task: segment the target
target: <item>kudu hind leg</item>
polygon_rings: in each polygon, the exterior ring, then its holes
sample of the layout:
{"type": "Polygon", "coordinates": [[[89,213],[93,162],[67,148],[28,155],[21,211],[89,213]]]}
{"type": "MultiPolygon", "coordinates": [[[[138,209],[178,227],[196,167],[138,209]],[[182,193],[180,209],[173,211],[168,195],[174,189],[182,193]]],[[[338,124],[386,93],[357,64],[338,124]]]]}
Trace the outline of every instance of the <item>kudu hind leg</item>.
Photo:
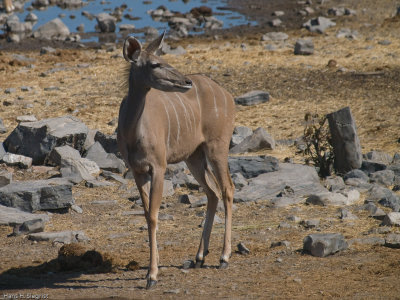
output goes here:
{"type": "Polygon", "coordinates": [[[195,178],[204,189],[208,199],[206,216],[203,230],[198,251],[196,255],[196,268],[202,267],[204,263],[205,257],[208,254],[209,242],[216,210],[220,193],[216,181],[215,177],[207,164],[207,161],[204,152],[199,148],[186,162],[190,171],[195,178]]]}
{"type": "Polygon", "coordinates": [[[234,185],[231,178],[229,171],[228,162],[228,155],[223,155],[223,153],[219,151],[209,151],[207,155],[221,190],[222,194],[222,198],[225,210],[225,228],[224,241],[222,253],[220,260],[220,268],[227,268],[229,259],[231,255],[231,239],[232,217],[233,196],[234,192],[234,185]]]}

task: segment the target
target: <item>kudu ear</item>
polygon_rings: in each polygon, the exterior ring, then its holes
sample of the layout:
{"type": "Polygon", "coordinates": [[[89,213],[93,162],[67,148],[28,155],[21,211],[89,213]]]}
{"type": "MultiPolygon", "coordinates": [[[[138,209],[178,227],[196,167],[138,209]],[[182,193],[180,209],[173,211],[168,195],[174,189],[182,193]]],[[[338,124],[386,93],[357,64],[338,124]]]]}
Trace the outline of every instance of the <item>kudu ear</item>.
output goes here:
{"type": "Polygon", "coordinates": [[[165,30],[159,37],[154,40],[147,46],[146,51],[147,52],[152,54],[159,55],[161,54],[161,50],[165,36],[165,30]]]}
{"type": "Polygon", "coordinates": [[[125,60],[131,63],[136,63],[136,61],[142,49],[142,46],[140,42],[135,38],[131,36],[129,36],[125,39],[123,47],[123,53],[125,60]]]}

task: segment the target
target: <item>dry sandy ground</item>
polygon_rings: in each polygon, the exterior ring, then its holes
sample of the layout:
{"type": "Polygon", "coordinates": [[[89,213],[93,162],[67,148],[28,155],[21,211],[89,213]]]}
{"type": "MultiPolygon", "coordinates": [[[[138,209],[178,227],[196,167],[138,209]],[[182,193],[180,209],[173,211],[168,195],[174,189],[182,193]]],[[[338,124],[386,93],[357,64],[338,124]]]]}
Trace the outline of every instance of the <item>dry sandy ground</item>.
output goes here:
{"type": "MultiPolygon", "coordinates": [[[[310,207],[302,204],[287,208],[270,208],[265,201],[238,205],[234,213],[233,248],[242,241],[251,249],[248,256],[233,253],[229,270],[216,269],[222,245],[223,225],[215,224],[205,270],[181,270],[183,260],[194,258],[201,232],[202,208],[191,209],[177,202],[177,195],[163,200],[169,205],[161,213],[173,215],[175,220],[160,221],[158,234],[161,269],[157,289],[144,291],[146,268],[148,261],[147,232],[140,228],[145,224],[144,217],[123,215],[132,208],[129,189],[114,187],[88,189],[78,185],[74,190],[74,196],[83,213],[54,214],[45,231],[84,230],[91,240],[84,245],[88,248],[110,253],[115,259],[117,266],[111,274],[83,274],[79,272],[43,272],[42,264],[56,258],[60,246],[46,243],[33,243],[22,236],[3,238],[13,230],[1,226],[0,294],[47,295],[49,299],[114,297],[129,298],[300,298],[400,299],[400,250],[378,246],[353,244],[348,250],[323,259],[301,254],[302,241],[305,236],[315,231],[286,220],[288,216],[295,215],[304,220],[320,219],[320,232],[340,232],[348,239],[383,236],[369,231],[379,227],[380,221],[368,217],[365,212],[350,208],[360,219],[352,221],[340,221],[336,208],[310,207]],[[116,205],[102,206],[91,204],[95,200],[118,200],[116,205]],[[132,272],[122,266],[133,260],[137,261],[141,268],[132,272]],[[290,241],[290,247],[270,248],[271,242],[290,241]],[[292,228],[277,228],[281,221],[287,221],[292,228]]],[[[309,112],[328,113],[349,105],[356,121],[364,154],[374,148],[391,153],[399,152],[400,124],[400,20],[391,18],[395,7],[395,1],[383,1],[379,5],[372,1],[340,1],[344,5],[357,10],[358,16],[337,18],[337,26],[328,30],[324,35],[311,34],[303,30],[287,30],[290,39],[275,51],[266,51],[260,40],[262,34],[255,32],[244,36],[215,39],[194,39],[180,42],[187,50],[187,54],[178,57],[166,55],[165,59],[184,73],[207,73],[236,96],[255,89],[270,91],[271,101],[254,107],[238,107],[236,123],[254,128],[262,126],[277,139],[293,139],[302,135],[304,113],[309,112]],[[312,37],[316,52],[311,56],[294,56],[293,43],[300,37],[312,37]],[[343,27],[358,29],[358,40],[339,39],[335,37],[337,30],[343,27]],[[381,40],[391,40],[391,45],[380,45],[381,40]],[[336,60],[336,66],[328,67],[329,60],[336,60]],[[241,47],[242,42],[247,45],[245,52],[241,47]]],[[[119,47],[115,52],[87,50],[58,50],[55,54],[39,55],[38,51],[0,51],[0,116],[9,129],[16,127],[16,116],[32,114],[40,119],[71,114],[75,115],[90,127],[111,134],[116,126],[107,124],[117,117],[119,104],[126,91],[124,70],[126,66],[119,47]],[[15,58],[14,54],[21,54],[34,60],[25,62],[15,58]],[[6,88],[17,88],[13,94],[3,93],[6,88]],[[20,91],[22,86],[33,87],[29,92],[20,91]],[[48,87],[59,88],[45,92],[48,87]]],[[[260,152],[283,159],[289,157],[302,161],[291,146],[278,146],[276,150],[260,152]]],[[[15,170],[14,179],[46,178],[47,174],[15,170]]],[[[178,194],[188,192],[198,194],[194,191],[179,190],[178,194]]],[[[327,6],[334,6],[339,2],[331,1],[327,6]]],[[[391,228],[390,232],[399,232],[398,228],[391,228]]]]}

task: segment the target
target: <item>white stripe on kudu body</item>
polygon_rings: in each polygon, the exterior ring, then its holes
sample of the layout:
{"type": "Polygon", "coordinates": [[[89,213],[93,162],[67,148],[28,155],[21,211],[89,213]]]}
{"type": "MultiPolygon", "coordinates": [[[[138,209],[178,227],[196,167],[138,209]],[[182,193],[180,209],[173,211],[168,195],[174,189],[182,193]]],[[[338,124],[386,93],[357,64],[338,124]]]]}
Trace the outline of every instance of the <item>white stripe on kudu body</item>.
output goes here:
{"type": "Polygon", "coordinates": [[[232,209],[234,186],[230,177],[228,165],[229,143],[233,132],[235,107],[233,97],[215,82],[203,75],[185,76],[168,64],[156,54],[162,46],[164,34],[151,42],[144,50],[136,38],[128,36],[123,45],[123,56],[129,63],[129,90],[120,107],[117,135],[118,146],[124,159],[132,170],[143,204],[148,230],[150,253],[150,260],[147,278],[147,288],[153,288],[157,282],[158,268],[158,256],[156,235],[159,210],[162,198],[165,171],[168,163],[185,161],[191,173],[203,188],[208,200],[206,218],[196,257],[196,269],[203,266],[205,257],[208,253],[209,243],[214,218],[219,198],[224,202],[225,214],[225,229],[222,252],[220,258],[220,268],[226,268],[231,254],[232,209]]]}
{"type": "Polygon", "coordinates": [[[176,110],[175,106],[173,102],[170,98],[167,93],[163,92],[162,93],[162,94],[170,105],[171,105],[174,111],[176,119],[177,127],[177,132],[176,141],[179,142],[180,134],[180,129],[181,131],[180,125],[179,116],[176,110]]]}
{"type": "Polygon", "coordinates": [[[169,149],[170,145],[170,133],[171,125],[169,113],[165,103],[165,101],[162,101],[164,108],[167,118],[168,122],[168,127],[167,142],[167,146],[169,149]]]}
{"type": "Polygon", "coordinates": [[[190,124],[190,128],[191,132],[193,130],[192,128],[192,124],[190,119],[190,115],[189,117],[186,107],[178,93],[175,93],[175,95],[176,95],[184,110],[184,115],[186,123],[187,129],[189,129],[189,126],[190,124]],[[189,125],[187,124],[189,123],[189,125]]]}

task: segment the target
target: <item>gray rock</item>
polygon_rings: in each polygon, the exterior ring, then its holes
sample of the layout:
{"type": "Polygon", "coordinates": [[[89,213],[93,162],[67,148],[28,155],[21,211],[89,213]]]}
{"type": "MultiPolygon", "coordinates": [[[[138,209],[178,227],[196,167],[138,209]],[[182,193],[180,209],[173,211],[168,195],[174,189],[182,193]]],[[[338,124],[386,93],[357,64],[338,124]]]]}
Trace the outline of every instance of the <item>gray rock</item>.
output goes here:
{"type": "Polygon", "coordinates": [[[370,181],[374,183],[380,184],[385,186],[389,186],[393,184],[395,176],[394,172],[391,170],[383,170],[381,171],[377,171],[373,173],[370,174],[370,181]]]}
{"type": "Polygon", "coordinates": [[[392,234],[388,234],[385,239],[385,246],[387,247],[399,249],[400,247],[400,234],[396,233],[390,233],[392,234]]]}
{"type": "Polygon", "coordinates": [[[324,184],[327,189],[332,192],[334,192],[342,190],[345,188],[345,184],[343,178],[339,176],[330,176],[326,178],[324,184]]]}
{"type": "Polygon", "coordinates": [[[252,135],[247,137],[239,144],[230,149],[230,153],[236,154],[238,153],[253,152],[266,149],[270,150],[275,148],[275,141],[263,128],[259,127],[254,131],[252,135]]]}
{"type": "Polygon", "coordinates": [[[40,221],[44,223],[49,221],[49,216],[46,214],[34,214],[19,210],[20,209],[0,205],[0,225],[16,226],[19,225],[19,226],[26,222],[31,221],[40,221]]]}
{"type": "Polygon", "coordinates": [[[246,255],[250,253],[250,250],[245,246],[243,242],[240,242],[237,246],[238,252],[243,255],[246,255]]]}
{"type": "Polygon", "coordinates": [[[25,115],[21,116],[17,116],[16,120],[19,122],[36,122],[37,120],[37,118],[33,115],[25,115]]]}
{"type": "Polygon", "coordinates": [[[366,160],[379,163],[386,165],[388,165],[392,163],[393,159],[393,157],[389,155],[389,154],[382,151],[371,151],[364,155],[364,156],[366,160]]]}
{"type": "Polygon", "coordinates": [[[372,217],[376,219],[383,220],[383,219],[386,215],[386,214],[382,209],[377,207],[374,203],[370,202],[368,202],[361,207],[362,210],[365,210],[369,212],[370,213],[370,217],[372,217]]]}
{"type": "Polygon", "coordinates": [[[192,195],[184,194],[179,196],[178,201],[180,203],[186,204],[190,204],[190,205],[195,203],[198,199],[198,198],[192,195]]]}
{"type": "Polygon", "coordinates": [[[357,39],[359,34],[358,33],[356,30],[352,30],[348,28],[342,28],[337,32],[336,37],[339,38],[346,38],[351,40],[355,40],[357,39]]]}
{"type": "Polygon", "coordinates": [[[194,268],[195,264],[193,260],[185,260],[183,263],[182,268],[183,270],[187,270],[191,268],[194,268]]]}
{"type": "Polygon", "coordinates": [[[53,210],[69,208],[70,206],[74,204],[74,199],[72,195],[72,185],[63,179],[52,179],[50,180],[22,181],[12,183],[4,187],[0,188],[0,204],[10,207],[18,208],[24,211],[33,212],[39,210],[53,210]]]}
{"type": "Polygon", "coordinates": [[[4,154],[5,156],[7,152],[6,151],[4,148],[4,146],[2,142],[0,142],[0,162],[4,156],[4,154]]]}
{"type": "Polygon", "coordinates": [[[54,39],[59,40],[64,40],[70,35],[70,31],[67,26],[63,23],[61,19],[57,18],[56,18],[41,26],[34,32],[33,36],[36,38],[48,40],[54,39]]]}
{"type": "Polygon", "coordinates": [[[86,158],[95,162],[101,169],[110,171],[115,172],[122,173],[124,172],[126,168],[124,162],[115,155],[116,154],[111,153],[107,153],[103,148],[99,142],[97,142],[91,146],[88,150],[86,154],[86,158]]]}
{"type": "Polygon", "coordinates": [[[369,175],[372,173],[379,171],[386,170],[387,168],[387,166],[386,165],[379,162],[377,162],[366,160],[364,160],[362,161],[361,170],[370,176],[369,175]]]}
{"type": "Polygon", "coordinates": [[[234,129],[232,137],[230,143],[230,148],[231,148],[241,143],[245,138],[250,136],[253,134],[253,130],[251,128],[244,126],[236,126],[234,129]]]}
{"type": "MultiPolygon", "coordinates": [[[[89,129],[87,134],[86,139],[84,143],[84,150],[87,151],[95,142],[95,135],[96,135],[98,131],[97,130],[89,129]]],[[[104,146],[103,147],[104,149],[104,146]]]]}
{"type": "Polygon", "coordinates": [[[118,148],[117,139],[117,134],[108,135],[103,133],[99,131],[96,131],[94,138],[94,142],[99,142],[104,149],[107,153],[113,153],[120,157],[118,148]]]}
{"type": "Polygon", "coordinates": [[[65,145],[69,145],[82,153],[84,144],[88,130],[85,124],[82,123],[77,119],[71,116],[65,116],[56,118],[46,119],[35,122],[20,123],[6,139],[4,144],[8,152],[32,157],[34,165],[42,165],[44,162],[46,157],[55,147],[59,147],[65,145]]]}
{"type": "Polygon", "coordinates": [[[71,210],[75,211],[77,213],[82,214],[83,212],[82,208],[79,206],[75,204],[71,206],[71,210]]]}
{"type": "Polygon", "coordinates": [[[348,244],[344,238],[342,234],[336,233],[330,233],[326,234],[322,233],[320,234],[312,234],[307,236],[303,241],[303,250],[308,253],[314,256],[321,257],[325,257],[348,248],[348,244]]]}
{"type": "Polygon", "coordinates": [[[264,173],[273,172],[279,170],[279,161],[275,157],[267,156],[243,156],[239,157],[229,157],[228,161],[231,174],[237,173],[241,173],[246,179],[252,178],[264,173]]]}
{"type": "Polygon", "coordinates": [[[333,206],[343,206],[351,204],[352,203],[347,203],[349,202],[347,197],[340,193],[325,192],[325,193],[314,194],[309,196],[306,201],[307,204],[311,204],[315,205],[326,206],[332,205],[333,206]]]}
{"type": "Polygon", "coordinates": [[[49,53],[54,53],[56,52],[56,48],[55,50],[54,48],[49,46],[44,46],[46,47],[42,47],[40,50],[40,55],[51,54],[49,53]]]}
{"type": "Polygon", "coordinates": [[[400,197],[395,194],[394,192],[389,189],[375,184],[368,190],[367,197],[366,196],[367,201],[374,201],[386,207],[390,207],[392,210],[396,212],[400,210],[400,197]]]}
{"type": "Polygon", "coordinates": [[[339,211],[340,215],[340,219],[345,220],[357,220],[358,218],[357,216],[352,213],[347,209],[345,208],[341,208],[339,211]]]}
{"type": "Polygon", "coordinates": [[[116,28],[116,18],[107,13],[101,13],[97,15],[96,18],[100,31],[104,33],[109,32],[115,32],[116,28]]]}
{"type": "Polygon", "coordinates": [[[164,180],[163,191],[163,197],[169,197],[173,195],[174,195],[175,191],[174,190],[173,184],[171,180],[164,180]]]}
{"type": "Polygon", "coordinates": [[[321,184],[315,168],[298,164],[290,164],[284,163],[279,165],[279,170],[273,172],[262,174],[249,180],[249,184],[234,194],[234,202],[243,202],[274,199],[281,192],[289,187],[293,190],[293,197],[300,200],[305,196],[318,193],[328,192],[321,184]]]}
{"type": "Polygon", "coordinates": [[[346,185],[349,186],[357,188],[358,191],[363,193],[367,191],[371,188],[372,185],[364,180],[357,178],[347,178],[345,182],[346,185]]]}
{"type": "Polygon", "coordinates": [[[76,184],[82,182],[83,180],[88,181],[95,181],[95,176],[100,173],[100,169],[98,165],[94,161],[84,158],[80,158],[76,160],[71,158],[62,158],[60,165],[60,172],[62,177],[76,184]]]}
{"type": "Polygon", "coordinates": [[[0,134],[8,132],[7,131],[7,129],[4,124],[2,119],[0,117],[0,134]]]}
{"type": "Polygon", "coordinates": [[[363,180],[364,182],[368,182],[369,180],[369,178],[367,174],[361,170],[357,169],[355,169],[346,173],[343,177],[346,180],[350,178],[357,178],[363,180]]]}
{"type": "Polygon", "coordinates": [[[89,239],[85,234],[83,231],[63,231],[59,232],[47,232],[33,233],[28,235],[28,239],[35,241],[49,241],[53,243],[58,243],[67,244],[88,241],[89,239]]]}
{"type": "Polygon", "coordinates": [[[242,174],[243,173],[237,172],[239,173],[233,173],[231,177],[236,189],[240,189],[245,186],[248,185],[248,181],[246,179],[242,174]]]}
{"type": "Polygon", "coordinates": [[[114,184],[110,182],[97,180],[95,179],[90,179],[92,180],[88,180],[85,182],[85,186],[89,188],[105,187],[110,186],[115,186],[114,184]]]}
{"type": "Polygon", "coordinates": [[[328,114],[327,117],[332,138],[332,143],[335,156],[335,162],[334,162],[336,171],[340,173],[346,173],[353,169],[357,169],[361,167],[362,159],[361,147],[357,132],[355,123],[349,107],[346,107],[338,111],[328,114]]]}
{"type": "Polygon", "coordinates": [[[30,168],[32,165],[32,158],[25,156],[11,153],[7,153],[2,157],[2,161],[8,165],[11,166],[18,166],[19,168],[26,169],[30,168]]]}
{"type": "Polygon", "coordinates": [[[289,37],[286,33],[282,32],[271,32],[267,33],[262,36],[262,40],[265,41],[284,41],[288,39],[289,37]]]}
{"type": "Polygon", "coordinates": [[[294,50],[294,54],[297,55],[312,55],[314,52],[314,45],[312,40],[310,39],[298,39],[295,44],[294,50]]]}
{"type": "Polygon", "coordinates": [[[119,26],[119,30],[121,31],[125,31],[130,32],[134,31],[135,27],[135,25],[131,24],[120,24],[119,26]]]}
{"type": "Polygon", "coordinates": [[[208,201],[206,196],[204,196],[202,197],[190,205],[190,208],[196,208],[201,207],[207,205],[207,203],[208,201]]]}
{"type": "Polygon", "coordinates": [[[61,166],[62,159],[63,160],[69,159],[74,160],[80,160],[81,158],[79,151],[67,145],[63,145],[65,146],[57,147],[53,148],[52,150],[46,158],[45,163],[49,165],[56,166],[61,166]]]}
{"type": "Polygon", "coordinates": [[[103,170],[101,174],[103,177],[109,180],[113,180],[118,182],[122,184],[128,184],[128,180],[124,179],[122,176],[112,173],[114,172],[103,170]]]}
{"type": "Polygon", "coordinates": [[[12,182],[12,173],[4,170],[0,170],[0,187],[6,186],[12,182]]]}
{"type": "Polygon", "coordinates": [[[389,212],[384,218],[382,224],[384,226],[400,226],[400,212],[389,212]]]}
{"type": "Polygon", "coordinates": [[[400,163],[395,163],[391,165],[388,168],[388,169],[393,171],[395,175],[396,176],[400,176],[400,163]]]}
{"type": "Polygon", "coordinates": [[[319,227],[320,223],[320,220],[316,219],[311,219],[309,220],[305,220],[300,222],[300,224],[304,226],[305,228],[310,229],[319,227]]]}
{"type": "Polygon", "coordinates": [[[308,20],[307,22],[303,24],[303,27],[312,32],[323,33],[330,27],[334,26],[337,24],[336,23],[327,18],[321,16],[316,18],[308,20]]]}
{"type": "Polygon", "coordinates": [[[238,104],[246,106],[250,106],[262,103],[268,102],[270,97],[269,93],[264,91],[255,90],[246,93],[240,96],[235,98],[235,103],[238,104]]]}
{"type": "Polygon", "coordinates": [[[269,25],[273,27],[279,27],[282,23],[282,21],[278,18],[276,18],[274,19],[270,21],[269,20],[269,25]]]}
{"type": "Polygon", "coordinates": [[[38,21],[38,17],[33,13],[32,12],[28,13],[24,20],[26,22],[36,23],[38,21]]]}
{"type": "Polygon", "coordinates": [[[9,94],[16,92],[16,89],[14,88],[6,88],[4,91],[4,93],[9,94]]]}
{"type": "Polygon", "coordinates": [[[188,174],[184,171],[179,171],[181,172],[176,172],[172,177],[171,179],[174,187],[180,187],[184,186],[190,189],[197,189],[201,186],[199,184],[191,174],[188,174]]]}

